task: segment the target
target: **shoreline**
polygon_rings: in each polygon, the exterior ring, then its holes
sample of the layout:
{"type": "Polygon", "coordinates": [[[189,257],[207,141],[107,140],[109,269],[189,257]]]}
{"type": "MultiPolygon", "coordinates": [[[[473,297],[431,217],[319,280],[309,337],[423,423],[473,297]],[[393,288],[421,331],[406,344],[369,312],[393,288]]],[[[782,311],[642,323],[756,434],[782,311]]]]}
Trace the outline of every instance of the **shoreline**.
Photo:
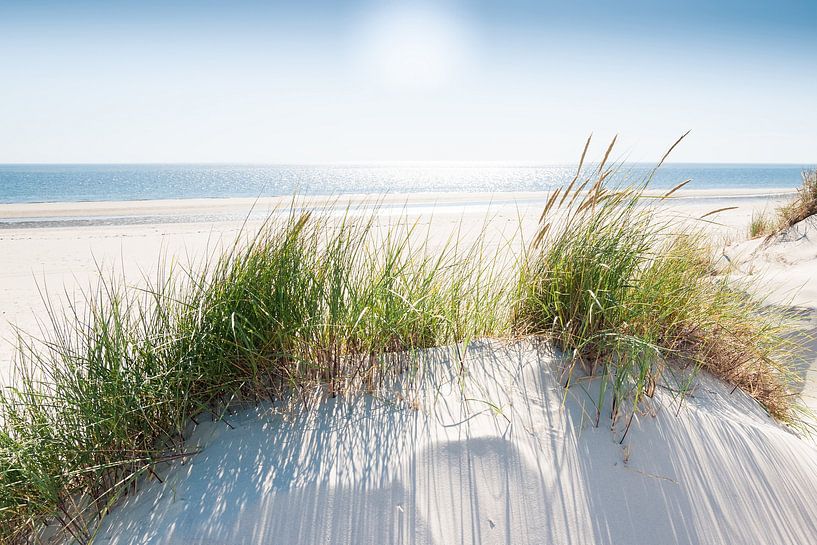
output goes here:
{"type": "MultiPolygon", "coordinates": [[[[552,191],[536,192],[428,192],[379,194],[367,193],[328,195],[281,196],[257,198],[234,197],[119,201],[78,201],[0,204],[0,229],[30,228],[62,226],[104,225],[138,223],[192,223],[241,219],[281,209],[296,201],[303,208],[328,207],[332,208],[359,207],[366,209],[377,207],[391,208],[430,207],[478,207],[543,205],[552,191]],[[127,221],[140,217],[143,221],[127,221]]],[[[774,199],[792,196],[797,189],[785,188],[747,189],[683,189],[672,195],[672,201],[685,201],[690,204],[702,201],[774,199]]],[[[651,190],[645,193],[648,197],[660,197],[668,190],[651,190]]]]}

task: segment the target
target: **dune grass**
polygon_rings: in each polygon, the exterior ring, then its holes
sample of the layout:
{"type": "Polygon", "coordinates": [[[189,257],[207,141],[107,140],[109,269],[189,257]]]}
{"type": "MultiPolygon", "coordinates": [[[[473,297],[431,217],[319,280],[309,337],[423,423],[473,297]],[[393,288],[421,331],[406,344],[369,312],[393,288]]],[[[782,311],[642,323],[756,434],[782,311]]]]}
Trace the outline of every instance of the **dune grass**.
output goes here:
{"type": "Polygon", "coordinates": [[[817,214],[817,169],[805,170],[802,174],[802,184],[798,191],[797,196],[790,202],[780,208],[778,212],[782,229],[791,226],[813,215],[817,214]]]}
{"type": "Polygon", "coordinates": [[[504,291],[491,285],[492,264],[478,244],[459,252],[455,240],[432,252],[424,235],[411,225],[379,232],[371,219],[316,217],[307,213],[265,226],[247,245],[238,244],[226,255],[196,269],[174,269],[149,288],[126,288],[122,280],[108,279],[80,306],[70,306],[67,317],[52,307],[53,331],[38,341],[21,335],[16,385],[0,394],[3,428],[0,434],[0,539],[4,543],[25,542],[38,534],[44,521],[53,521],[77,542],[89,542],[100,516],[142,476],[151,475],[158,463],[189,454],[184,445],[184,430],[199,413],[221,414],[231,401],[270,399],[295,388],[322,383],[330,393],[373,387],[388,376],[411,370],[413,350],[464,341],[496,330],[503,311],[498,299],[504,291]]]}
{"type": "MultiPolygon", "coordinates": [[[[648,178],[615,191],[605,183],[617,167],[604,167],[612,148],[612,142],[603,162],[581,181],[579,173],[566,190],[553,194],[542,215],[540,225],[521,272],[514,323],[523,333],[547,336],[570,357],[569,378],[577,369],[587,374],[601,375],[606,379],[597,405],[600,409],[608,392],[613,396],[614,414],[628,401],[633,413],[643,396],[650,396],[665,369],[679,366],[705,370],[756,398],[774,418],[795,425],[800,415],[793,388],[799,377],[792,370],[794,347],[784,337],[790,326],[783,315],[771,309],[726,278],[716,278],[710,250],[703,232],[693,226],[679,228],[659,216],[660,206],[643,206],[648,178]]],[[[668,199],[683,183],[658,200],[668,199]]]]}
{"type": "Polygon", "coordinates": [[[797,190],[797,194],[793,199],[776,209],[773,214],[762,212],[753,214],[748,229],[749,238],[766,237],[780,232],[800,222],[817,213],[817,169],[803,170],[802,177],[802,186],[797,190]]]}
{"type": "Polygon", "coordinates": [[[780,223],[775,217],[764,210],[759,212],[753,212],[748,229],[748,235],[750,239],[753,239],[767,236],[774,233],[779,229],[780,223]]]}
{"type": "Polygon", "coordinates": [[[46,524],[80,543],[90,543],[101,516],[143,477],[159,478],[154,471],[161,462],[192,455],[183,442],[190,422],[209,413],[218,419],[234,403],[271,399],[319,384],[331,395],[375,388],[395,375],[422,371],[412,354],[424,348],[468,342],[477,337],[542,336],[567,354],[568,375],[579,369],[603,377],[602,397],[611,391],[618,411],[633,414],[643,396],[650,396],[665,370],[680,367],[707,370],[757,399],[774,416],[787,424],[798,422],[784,321],[725,278],[715,277],[704,235],[694,229],[675,230],[644,202],[649,180],[611,187],[616,167],[606,167],[612,144],[599,165],[579,170],[573,184],[551,195],[534,239],[514,260],[498,260],[483,231],[466,245],[456,234],[443,246],[431,246],[429,234],[409,223],[384,224],[373,215],[296,212],[273,218],[250,240],[239,239],[225,254],[191,267],[170,267],[148,286],[130,287],[121,279],[109,277],[84,299],[64,310],[49,306],[50,325],[38,339],[21,334],[14,386],[0,391],[0,540],[4,543],[34,543],[46,524]]]}

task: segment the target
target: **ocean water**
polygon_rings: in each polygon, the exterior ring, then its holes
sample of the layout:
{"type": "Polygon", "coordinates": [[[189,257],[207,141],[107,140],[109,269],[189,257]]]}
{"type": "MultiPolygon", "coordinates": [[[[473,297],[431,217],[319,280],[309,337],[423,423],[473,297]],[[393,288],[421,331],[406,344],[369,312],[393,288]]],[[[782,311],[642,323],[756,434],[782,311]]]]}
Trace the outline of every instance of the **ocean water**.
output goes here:
{"type": "MultiPolygon", "coordinates": [[[[167,165],[14,165],[0,165],[0,203],[55,202],[270,196],[298,194],[305,195],[334,195],[348,193],[372,193],[383,194],[429,192],[503,192],[548,190],[568,182],[575,173],[575,165],[509,166],[417,165],[337,165],[333,166],[176,164],[167,165]]],[[[798,186],[804,165],[760,164],[679,164],[665,164],[654,176],[651,186],[657,189],[669,188],[687,179],[692,179],[689,189],[738,189],[791,188],[798,186]]],[[[631,164],[620,169],[619,180],[641,180],[650,173],[653,165],[631,164]]]]}

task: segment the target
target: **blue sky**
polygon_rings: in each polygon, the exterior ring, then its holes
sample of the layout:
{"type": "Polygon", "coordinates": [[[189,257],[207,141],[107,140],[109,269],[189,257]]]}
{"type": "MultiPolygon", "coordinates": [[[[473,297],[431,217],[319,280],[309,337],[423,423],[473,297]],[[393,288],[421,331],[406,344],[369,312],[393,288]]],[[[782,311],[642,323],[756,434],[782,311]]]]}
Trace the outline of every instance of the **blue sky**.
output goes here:
{"type": "Polygon", "coordinates": [[[0,162],[287,162],[436,161],[565,162],[576,160],[587,134],[594,132],[598,143],[620,133],[620,152],[635,161],[653,161],[682,132],[693,131],[673,157],[674,161],[814,163],[817,134],[817,2],[546,2],[246,2],[4,2],[0,0],[0,162]]]}

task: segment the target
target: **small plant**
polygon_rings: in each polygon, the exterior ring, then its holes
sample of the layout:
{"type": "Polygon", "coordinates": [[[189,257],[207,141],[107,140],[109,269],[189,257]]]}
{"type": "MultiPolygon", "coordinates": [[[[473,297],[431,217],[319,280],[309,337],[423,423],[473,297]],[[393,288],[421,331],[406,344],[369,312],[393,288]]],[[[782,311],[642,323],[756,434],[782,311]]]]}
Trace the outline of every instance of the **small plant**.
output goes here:
{"type": "Polygon", "coordinates": [[[765,211],[753,212],[748,231],[749,238],[753,239],[767,236],[778,231],[780,223],[781,222],[777,221],[765,211]]]}
{"type": "Polygon", "coordinates": [[[765,212],[753,213],[748,229],[749,238],[756,238],[773,235],[804,220],[817,213],[817,169],[803,170],[802,177],[802,186],[798,188],[797,195],[789,202],[777,208],[774,215],[770,215],[765,212]]]}

